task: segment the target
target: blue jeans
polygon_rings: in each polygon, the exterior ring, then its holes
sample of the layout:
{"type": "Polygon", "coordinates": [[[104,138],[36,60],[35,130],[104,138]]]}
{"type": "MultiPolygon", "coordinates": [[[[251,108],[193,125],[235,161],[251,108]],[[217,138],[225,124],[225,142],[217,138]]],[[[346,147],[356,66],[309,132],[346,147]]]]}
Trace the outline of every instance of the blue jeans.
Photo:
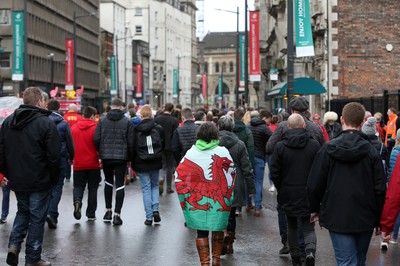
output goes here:
{"type": "Polygon", "coordinates": [[[3,198],[2,199],[2,208],[1,219],[6,219],[9,213],[9,208],[10,194],[10,190],[8,186],[3,186],[5,187],[2,187],[3,198]]]}
{"type": "Polygon", "coordinates": [[[366,266],[366,257],[368,250],[373,230],[364,232],[358,233],[351,233],[345,234],[329,231],[334,250],[337,266],[346,266],[350,265],[359,266],[366,266]]]}
{"type": "Polygon", "coordinates": [[[396,239],[397,241],[399,232],[400,224],[400,212],[397,217],[396,221],[394,225],[392,237],[395,241],[396,239]]]}
{"type": "Polygon", "coordinates": [[[61,199],[64,182],[66,167],[67,161],[61,163],[60,171],[60,175],[56,185],[55,184],[52,191],[52,195],[49,207],[48,215],[57,221],[59,214],[58,209],[58,205],[61,199]]]}
{"type": "Polygon", "coordinates": [[[26,244],[25,257],[26,263],[33,263],[39,261],[41,258],[42,246],[45,222],[51,197],[52,188],[45,191],[35,192],[15,192],[17,200],[17,206],[18,208],[9,240],[9,248],[13,247],[20,251],[21,248],[21,244],[27,235],[26,244]]]}
{"type": "Polygon", "coordinates": [[[262,197],[263,183],[265,167],[265,160],[258,157],[254,157],[255,163],[254,175],[255,179],[255,187],[256,191],[254,196],[255,206],[255,210],[260,210],[261,208],[262,197]]]}
{"type": "Polygon", "coordinates": [[[138,173],[141,184],[143,197],[144,208],[146,215],[146,220],[153,220],[153,212],[159,211],[159,170],[153,170],[155,171],[142,172],[138,173]]]}

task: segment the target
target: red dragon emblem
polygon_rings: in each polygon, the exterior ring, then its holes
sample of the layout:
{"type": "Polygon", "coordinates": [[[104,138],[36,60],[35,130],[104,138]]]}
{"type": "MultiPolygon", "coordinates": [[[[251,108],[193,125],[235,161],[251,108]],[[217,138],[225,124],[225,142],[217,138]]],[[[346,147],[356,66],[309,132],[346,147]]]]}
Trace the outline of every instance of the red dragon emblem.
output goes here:
{"type": "Polygon", "coordinates": [[[186,158],[183,161],[176,170],[178,177],[176,178],[183,182],[175,182],[177,193],[181,195],[190,194],[181,204],[183,210],[186,206],[186,202],[192,206],[189,210],[202,210],[206,211],[211,209],[212,205],[208,202],[202,205],[198,203],[205,197],[212,199],[215,203],[218,202],[222,207],[217,211],[230,211],[230,207],[226,204],[225,199],[230,199],[233,192],[235,172],[232,173],[232,184],[229,189],[225,173],[227,173],[232,166],[233,162],[229,159],[225,157],[220,157],[214,154],[212,157],[212,162],[209,169],[212,180],[208,180],[206,179],[202,168],[197,164],[186,158]]]}

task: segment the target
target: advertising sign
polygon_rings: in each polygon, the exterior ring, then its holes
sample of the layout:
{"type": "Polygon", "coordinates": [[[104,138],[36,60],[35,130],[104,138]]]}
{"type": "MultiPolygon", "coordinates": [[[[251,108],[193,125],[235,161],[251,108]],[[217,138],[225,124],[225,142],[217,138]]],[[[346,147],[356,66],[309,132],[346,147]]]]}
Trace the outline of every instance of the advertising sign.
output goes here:
{"type": "Polygon", "coordinates": [[[142,64],[136,64],[136,97],[138,98],[142,98],[143,96],[143,83],[142,64]]]}
{"type": "Polygon", "coordinates": [[[207,99],[207,88],[208,90],[207,81],[207,76],[206,74],[202,74],[202,95],[204,99],[207,99]]]}
{"type": "Polygon", "coordinates": [[[114,55],[113,54],[110,58],[110,73],[111,79],[110,94],[113,96],[117,95],[117,86],[116,69],[116,59],[114,55]]]}
{"type": "Polygon", "coordinates": [[[309,0],[295,0],[295,15],[296,37],[296,57],[314,56],[314,47],[310,19],[310,15],[309,0]]]}
{"type": "Polygon", "coordinates": [[[73,39],[67,39],[65,40],[66,54],[65,74],[65,88],[66,90],[70,90],[74,89],[74,63],[74,54],[73,56],[74,50],[74,43],[73,39]]]}
{"type": "Polygon", "coordinates": [[[13,64],[12,81],[22,81],[24,76],[24,11],[13,11],[13,44],[14,42],[13,49],[14,53],[13,60],[13,64]]]}
{"type": "Polygon", "coordinates": [[[239,92],[244,92],[245,90],[245,48],[245,36],[244,34],[240,34],[239,37],[239,59],[240,65],[239,63],[240,68],[239,75],[239,92]]]}
{"type": "Polygon", "coordinates": [[[261,80],[260,57],[260,37],[259,28],[260,30],[259,24],[260,20],[259,19],[259,11],[251,11],[250,14],[250,20],[249,43],[249,51],[250,55],[249,66],[249,77],[250,81],[259,81],[261,80]]]}
{"type": "Polygon", "coordinates": [[[174,69],[173,72],[173,98],[178,98],[179,82],[179,73],[178,69],[174,69]]]}

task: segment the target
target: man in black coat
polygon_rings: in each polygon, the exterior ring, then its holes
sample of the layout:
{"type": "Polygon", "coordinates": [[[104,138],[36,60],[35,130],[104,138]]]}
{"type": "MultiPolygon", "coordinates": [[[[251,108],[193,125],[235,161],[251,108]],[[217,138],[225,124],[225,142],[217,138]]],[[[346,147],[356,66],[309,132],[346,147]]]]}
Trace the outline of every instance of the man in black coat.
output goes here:
{"type": "Polygon", "coordinates": [[[9,241],[7,260],[8,265],[17,265],[22,242],[27,234],[25,256],[27,265],[51,265],[51,263],[41,259],[42,244],[46,217],[51,197],[52,187],[58,181],[60,172],[60,157],[61,143],[55,123],[47,117],[52,113],[44,109],[45,101],[41,90],[36,87],[29,87],[24,91],[23,98],[24,104],[5,120],[0,131],[0,172],[5,174],[9,181],[10,189],[14,190],[18,203],[18,210],[14,222],[9,241]]]}
{"type": "MultiPolygon", "coordinates": [[[[94,142],[99,153],[99,158],[102,160],[103,170],[105,177],[105,184],[104,191],[106,208],[106,212],[103,218],[103,222],[113,222],[114,225],[122,225],[123,221],[120,217],[122,207],[124,199],[124,183],[127,164],[131,161],[134,152],[133,127],[132,122],[125,116],[125,112],[124,104],[121,99],[117,98],[112,100],[111,109],[106,116],[99,121],[94,134],[94,142]],[[114,211],[114,217],[112,214],[112,201],[114,181],[114,176],[115,174],[116,194],[116,199],[114,211]]],[[[78,202],[74,204],[80,204],[78,202]]]]}
{"type": "Polygon", "coordinates": [[[193,116],[192,112],[190,108],[184,108],[181,113],[183,125],[179,127],[174,131],[172,141],[171,148],[173,152],[174,156],[176,162],[179,163],[186,153],[196,142],[198,125],[195,124],[193,120],[193,116]]]}
{"type": "Polygon", "coordinates": [[[365,109],[360,103],[350,102],[343,108],[341,120],[343,131],[320,149],[314,160],[309,176],[307,185],[312,221],[319,221],[320,225],[329,231],[336,259],[338,265],[365,265],[369,245],[374,228],[379,225],[384,203],[386,190],[386,179],[381,158],[376,150],[369,141],[366,135],[360,132],[361,125],[364,119],[365,109]]]}
{"type": "Polygon", "coordinates": [[[314,223],[310,223],[310,213],[306,188],[308,175],[312,165],[314,158],[320,147],[319,143],[313,139],[305,128],[305,122],[302,116],[298,114],[292,114],[288,120],[288,129],[283,135],[281,141],[277,143],[272,157],[270,170],[272,179],[278,191],[278,203],[286,213],[288,228],[288,239],[293,265],[301,265],[301,254],[299,246],[298,234],[298,218],[301,218],[302,229],[304,237],[306,256],[306,265],[314,265],[315,261],[316,241],[316,237],[314,229],[314,223]]]}
{"type": "Polygon", "coordinates": [[[163,127],[165,144],[163,154],[163,166],[160,175],[159,187],[159,191],[160,195],[164,192],[163,187],[165,179],[167,184],[167,193],[173,193],[172,186],[172,180],[173,170],[175,165],[173,153],[171,147],[173,133],[178,126],[178,120],[174,117],[171,114],[175,106],[171,103],[166,103],[164,108],[164,112],[156,117],[154,120],[155,122],[163,127]]]}

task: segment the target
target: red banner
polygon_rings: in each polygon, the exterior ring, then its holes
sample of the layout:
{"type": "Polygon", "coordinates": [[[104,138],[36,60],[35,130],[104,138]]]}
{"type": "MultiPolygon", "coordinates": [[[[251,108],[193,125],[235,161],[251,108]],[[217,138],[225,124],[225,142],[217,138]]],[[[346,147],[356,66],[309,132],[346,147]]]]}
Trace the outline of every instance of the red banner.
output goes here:
{"type": "Polygon", "coordinates": [[[137,98],[141,98],[142,97],[143,89],[143,83],[142,76],[143,78],[142,71],[142,64],[136,64],[136,96],[137,98]]]}
{"type": "Polygon", "coordinates": [[[203,97],[205,100],[206,103],[207,101],[207,76],[206,74],[202,74],[202,93],[203,97]]]}
{"type": "Polygon", "coordinates": [[[259,11],[251,11],[250,14],[250,18],[249,45],[249,49],[250,57],[249,64],[250,62],[249,73],[249,77],[250,81],[260,81],[261,79],[260,60],[260,30],[259,23],[260,25],[259,16],[259,11]]]}
{"type": "Polygon", "coordinates": [[[66,51],[66,55],[65,74],[65,89],[68,90],[75,89],[73,88],[74,82],[74,54],[73,56],[74,50],[74,43],[73,39],[66,39],[65,41],[66,51]]]}

